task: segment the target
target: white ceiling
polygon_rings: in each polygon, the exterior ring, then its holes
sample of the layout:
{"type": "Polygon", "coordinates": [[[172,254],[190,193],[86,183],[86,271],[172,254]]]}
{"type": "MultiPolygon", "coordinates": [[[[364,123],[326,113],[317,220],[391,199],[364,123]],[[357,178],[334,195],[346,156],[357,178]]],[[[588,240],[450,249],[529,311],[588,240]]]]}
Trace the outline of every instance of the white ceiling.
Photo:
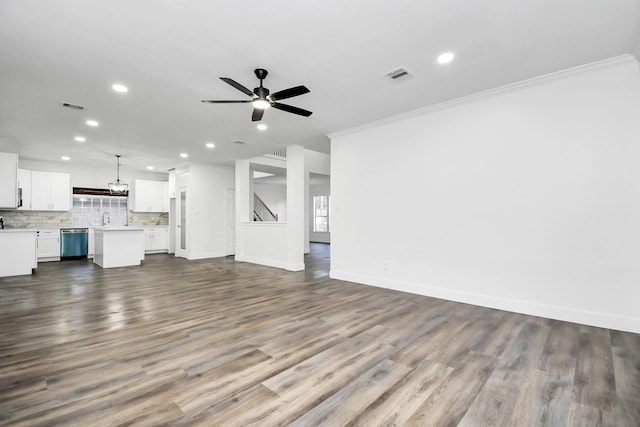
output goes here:
{"type": "Polygon", "coordinates": [[[124,167],[143,171],[148,164],[163,172],[184,162],[177,154],[187,152],[191,161],[218,163],[247,158],[293,144],[328,153],[329,147],[327,134],[411,110],[540,75],[628,53],[640,54],[640,0],[542,0],[518,1],[420,0],[372,1],[250,0],[232,1],[190,0],[1,0],[0,5],[0,151],[16,152],[24,159],[60,162],[61,155],[68,155],[74,163],[105,166],[115,164],[114,154],[122,154],[124,167]],[[304,83],[312,92],[284,102],[315,112],[309,119],[275,110],[267,110],[263,120],[270,128],[259,132],[251,121],[251,104],[220,105],[202,104],[200,99],[245,99],[245,95],[218,79],[227,76],[250,88],[257,86],[253,70],[259,66],[270,71],[264,85],[273,92],[304,83]],[[405,81],[391,82],[383,74],[403,65],[414,75],[405,81]],[[454,51],[457,59],[446,67],[436,64],[435,57],[443,51],[454,51]],[[128,94],[118,94],[109,88],[117,81],[129,86],[128,94]],[[62,108],[61,101],[85,105],[84,112],[62,108]],[[90,129],[83,121],[94,117],[101,125],[90,129]],[[85,144],[73,141],[76,134],[87,137],[85,144]],[[203,146],[210,140],[217,145],[212,151],[203,146]],[[233,144],[237,140],[246,141],[246,145],[233,144]]]}

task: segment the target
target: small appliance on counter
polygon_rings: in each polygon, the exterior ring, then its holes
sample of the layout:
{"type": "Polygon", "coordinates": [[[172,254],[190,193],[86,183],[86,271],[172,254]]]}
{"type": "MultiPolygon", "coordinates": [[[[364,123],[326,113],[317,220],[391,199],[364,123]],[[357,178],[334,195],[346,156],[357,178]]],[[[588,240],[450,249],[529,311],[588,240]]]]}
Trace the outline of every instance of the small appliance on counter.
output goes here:
{"type": "Polygon", "coordinates": [[[88,228],[62,228],[60,231],[60,255],[61,259],[70,258],[86,258],[88,254],[88,228]]]}
{"type": "Polygon", "coordinates": [[[0,230],[4,229],[5,228],[4,219],[1,215],[0,217],[0,230]]]}

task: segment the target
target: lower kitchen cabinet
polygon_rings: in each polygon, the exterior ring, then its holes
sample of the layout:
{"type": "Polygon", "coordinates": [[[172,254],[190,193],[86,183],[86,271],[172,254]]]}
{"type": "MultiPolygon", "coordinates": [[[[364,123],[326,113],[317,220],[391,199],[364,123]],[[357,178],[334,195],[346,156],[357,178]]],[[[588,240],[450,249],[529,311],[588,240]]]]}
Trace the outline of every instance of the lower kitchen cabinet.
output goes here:
{"type": "Polygon", "coordinates": [[[88,233],[88,258],[94,258],[95,250],[95,231],[93,228],[89,228],[88,233]]]}
{"type": "Polygon", "coordinates": [[[145,228],[144,235],[145,253],[153,253],[168,252],[168,232],[167,227],[159,227],[155,228],[145,228]]]}
{"type": "Polygon", "coordinates": [[[0,232],[0,277],[32,274],[33,269],[37,268],[37,242],[36,231],[32,229],[13,229],[0,232]]]}
{"type": "Polygon", "coordinates": [[[37,256],[38,262],[51,261],[60,261],[60,229],[39,229],[37,233],[37,256]]]}

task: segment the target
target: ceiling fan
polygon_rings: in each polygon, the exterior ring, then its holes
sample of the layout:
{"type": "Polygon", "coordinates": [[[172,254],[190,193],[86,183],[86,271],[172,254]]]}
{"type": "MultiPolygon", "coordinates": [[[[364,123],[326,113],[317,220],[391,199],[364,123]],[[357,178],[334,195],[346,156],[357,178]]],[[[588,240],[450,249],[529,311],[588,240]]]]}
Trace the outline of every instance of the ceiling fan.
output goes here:
{"type": "Polygon", "coordinates": [[[263,86],[263,81],[266,77],[269,71],[259,68],[254,71],[256,76],[260,81],[260,86],[256,88],[252,91],[232,79],[224,77],[220,77],[220,79],[252,98],[249,100],[202,100],[203,103],[252,103],[253,106],[252,121],[259,121],[261,120],[265,110],[271,107],[291,113],[307,117],[311,115],[311,111],[306,110],[293,106],[276,102],[281,100],[309,93],[309,89],[302,85],[283,90],[270,94],[269,90],[263,86]]]}

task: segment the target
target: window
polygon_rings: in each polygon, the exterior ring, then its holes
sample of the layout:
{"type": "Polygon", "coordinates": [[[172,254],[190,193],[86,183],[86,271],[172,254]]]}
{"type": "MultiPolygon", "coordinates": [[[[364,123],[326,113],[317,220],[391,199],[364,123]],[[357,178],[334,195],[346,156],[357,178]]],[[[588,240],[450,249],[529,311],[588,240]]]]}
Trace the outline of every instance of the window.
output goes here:
{"type": "Polygon", "coordinates": [[[97,227],[102,226],[103,215],[106,211],[110,225],[128,225],[127,197],[79,194],[73,194],[73,206],[72,210],[73,220],[73,225],[77,227],[97,227]]]}
{"type": "Polygon", "coordinates": [[[314,217],[313,232],[329,232],[329,196],[323,195],[318,196],[314,196],[313,209],[314,217]]]}

